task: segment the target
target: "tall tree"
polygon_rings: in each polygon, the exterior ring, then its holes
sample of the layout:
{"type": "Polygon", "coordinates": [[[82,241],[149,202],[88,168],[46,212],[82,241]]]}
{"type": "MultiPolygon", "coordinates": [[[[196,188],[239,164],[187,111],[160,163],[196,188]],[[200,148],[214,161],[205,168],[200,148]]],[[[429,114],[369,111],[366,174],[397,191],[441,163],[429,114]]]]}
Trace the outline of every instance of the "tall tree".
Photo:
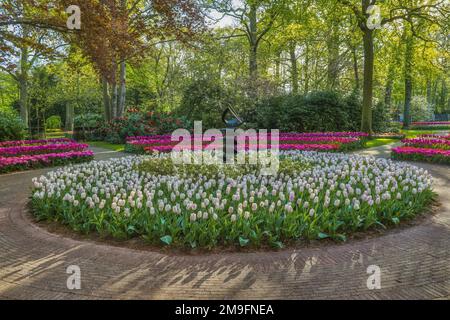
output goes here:
{"type": "MultiPolygon", "coordinates": [[[[100,76],[104,98],[105,118],[109,120],[114,117],[121,117],[125,108],[126,86],[126,63],[138,63],[148,50],[152,50],[157,42],[166,41],[170,38],[185,41],[192,39],[197,32],[203,29],[203,20],[196,2],[192,0],[154,0],[150,1],[142,0],[131,1],[121,0],[107,0],[101,1],[89,0],[78,3],[83,14],[81,29],[72,40],[76,41],[84,54],[90,59],[100,76]]],[[[64,5],[68,5],[74,1],[64,0],[64,5]]]]}
{"type": "Polygon", "coordinates": [[[238,4],[231,0],[214,1],[210,8],[235,19],[239,22],[240,26],[239,30],[243,33],[248,41],[249,48],[248,65],[250,84],[250,90],[249,94],[253,97],[257,97],[258,63],[258,49],[261,42],[270,30],[274,28],[279,17],[287,9],[285,0],[246,0],[238,4]]]}
{"type": "Polygon", "coordinates": [[[431,0],[424,3],[420,2],[420,4],[412,3],[417,1],[404,0],[394,1],[388,4],[389,17],[373,16],[372,14],[377,11],[372,11],[373,6],[378,5],[378,0],[361,0],[361,6],[358,6],[354,1],[346,0],[337,0],[343,5],[351,9],[355,16],[362,34],[364,53],[364,68],[362,113],[361,130],[365,132],[372,133],[372,115],[373,93],[374,58],[374,35],[377,28],[389,23],[399,20],[409,19],[413,18],[430,19],[437,18],[430,16],[431,9],[434,9],[433,14],[441,15],[445,5],[446,0],[431,0]],[[381,18],[380,21],[371,20],[381,18]]]}
{"type": "Polygon", "coordinates": [[[405,42],[404,67],[404,79],[405,83],[404,114],[403,126],[405,129],[409,128],[411,120],[410,115],[413,85],[413,70],[414,48],[414,38],[411,31],[406,31],[405,42]]]}
{"type": "Polygon", "coordinates": [[[34,65],[42,58],[50,58],[54,56],[58,48],[64,45],[56,33],[48,26],[57,25],[57,19],[47,21],[45,13],[40,23],[36,17],[37,13],[42,12],[42,6],[38,5],[35,6],[31,0],[17,1],[19,0],[6,0],[0,7],[0,69],[6,72],[16,81],[19,93],[20,116],[27,127],[29,123],[29,111],[28,98],[29,80],[30,72],[34,65]]]}

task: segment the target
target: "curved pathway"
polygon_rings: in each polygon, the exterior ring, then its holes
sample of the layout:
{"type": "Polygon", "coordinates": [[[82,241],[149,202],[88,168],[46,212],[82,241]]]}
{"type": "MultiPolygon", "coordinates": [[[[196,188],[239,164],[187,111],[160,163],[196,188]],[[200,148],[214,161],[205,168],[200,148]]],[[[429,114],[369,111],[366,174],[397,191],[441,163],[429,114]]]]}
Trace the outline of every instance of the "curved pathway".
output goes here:
{"type": "MultiPolygon", "coordinates": [[[[274,252],[232,253],[196,255],[168,254],[115,247],[88,241],[80,241],[49,233],[31,222],[26,212],[27,199],[31,185],[31,178],[46,173],[49,169],[9,174],[0,176],[0,299],[102,299],[107,298],[138,299],[301,299],[332,298],[341,299],[450,299],[450,193],[447,189],[450,181],[450,167],[417,164],[428,168],[435,177],[435,188],[442,204],[437,213],[418,225],[388,232],[383,236],[327,246],[290,249],[274,252]],[[367,268],[370,264],[381,267],[381,290],[371,290],[367,288],[367,268]],[[69,290],[66,285],[69,275],[65,272],[69,265],[78,265],[81,271],[81,290],[69,290]]],[[[98,159],[120,156],[124,154],[93,148],[98,159]]]]}

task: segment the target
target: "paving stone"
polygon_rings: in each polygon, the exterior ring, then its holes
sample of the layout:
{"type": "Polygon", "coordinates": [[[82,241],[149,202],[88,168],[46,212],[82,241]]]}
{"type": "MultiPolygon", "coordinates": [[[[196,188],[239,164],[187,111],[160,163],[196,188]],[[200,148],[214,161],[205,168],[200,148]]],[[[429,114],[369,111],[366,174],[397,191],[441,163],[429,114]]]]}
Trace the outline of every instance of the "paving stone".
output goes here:
{"type": "MultiPolygon", "coordinates": [[[[52,169],[46,169],[9,174],[0,176],[0,299],[7,299],[450,299],[450,194],[447,189],[450,181],[450,168],[436,165],[416,164],[428,169],[435,178],[435,189],[442,205],[434,216],[414,226],[391,231],[379,237],[314,248],[289,248],[282,251],[193,255],[185,254],[165,254],[160,252],[142,251],[71,239],[50,233],[34,224],[26,214],[26,205],[31,187],[31,178],[42,174],[52,169]],[[371,263],[381,267],[381,290],[369,290],[366,285],[368,276],[366,270],[371,263]],[[69,265],[78,265],[81,270],[81,290],[68,290],[66,283],[69,276],[65,271],[69,265]]],[[[108,153],[96,147],[97,160],[124,155],[120,153],[108,153]]]]}

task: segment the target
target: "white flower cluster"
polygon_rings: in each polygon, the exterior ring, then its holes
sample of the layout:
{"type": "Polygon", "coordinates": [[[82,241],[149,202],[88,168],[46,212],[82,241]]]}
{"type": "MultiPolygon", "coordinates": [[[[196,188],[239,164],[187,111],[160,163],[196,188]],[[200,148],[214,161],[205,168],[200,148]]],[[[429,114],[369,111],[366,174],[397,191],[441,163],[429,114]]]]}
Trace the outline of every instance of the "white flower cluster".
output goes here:
{"type": "Polygon", "coordinates": [[[129,157],[65,167],[33,179],[34,186],[33,197],[45,201],[57,201],[75,207],[83,207],[89,210],[102,211],[129,216],[137,212],[149,214],[178,215],[186,214],[191,222],[227,217],[232,223],[241,218],[248,220],[257,213],[271,214],[275,212],[283,211],[288,214],[299,210],[312,217],[326,210],[330,211],[343,209],[357,211],[389,202],[402,201],[406,194],[419,194],[432,186],[432,179],[426,170],[400,162],[346,154],[288,151],[279,153],[281,157],[305,161],[311,165],[302,171],[281,174],[274,176],[267,176],[252,172],[233,178],[223,176],[207,177],[200,173],[195,176],[163,175],[154,175],[148,172],[140,172],[135,169],[136,165],[151,157],[164,157],[169,155],[129,157]]]}

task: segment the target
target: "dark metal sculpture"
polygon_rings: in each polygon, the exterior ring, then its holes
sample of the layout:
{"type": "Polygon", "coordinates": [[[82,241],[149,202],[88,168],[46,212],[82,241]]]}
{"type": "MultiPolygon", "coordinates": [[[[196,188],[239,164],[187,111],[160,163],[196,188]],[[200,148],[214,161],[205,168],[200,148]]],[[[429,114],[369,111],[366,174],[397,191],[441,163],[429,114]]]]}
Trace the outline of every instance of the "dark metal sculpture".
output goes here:
{"type": "Polygon", "coordinates": [[[236,111],[235,111],[231,105],[230,105],[223,111],[222,116],[222,120],[226,126],[226,128],[236,128],[242,125],[244,122],[239,116],[236,111]],[[226,119],[226,118],[229,112],[233,117],[234,118],[228,119],[226,119]]]}

